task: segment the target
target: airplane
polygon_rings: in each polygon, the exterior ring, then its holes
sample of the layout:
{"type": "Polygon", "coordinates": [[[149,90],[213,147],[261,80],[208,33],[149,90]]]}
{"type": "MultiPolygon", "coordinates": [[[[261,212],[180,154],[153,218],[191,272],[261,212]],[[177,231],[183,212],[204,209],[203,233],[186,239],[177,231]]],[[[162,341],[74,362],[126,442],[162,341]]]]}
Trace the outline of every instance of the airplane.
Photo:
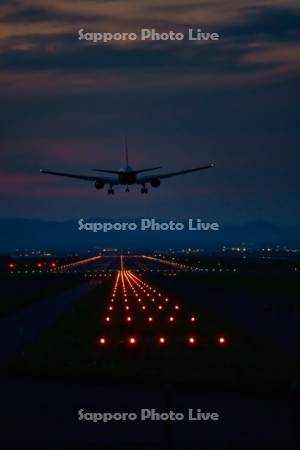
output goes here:
{"type": "Polygon", "coordinates": [[[81,175],[61,172],[57,172],[40,169],[41,173],[72,178],[89,181],[93,181],[96,189],[103,189],[107,184],[109,187],[108,194],[113,195],[115,192],[113,187],[117,185],[126,185],[126,192],[129,192],[129,186],[137,184],[142,186],[141,191],[142,194],[147,194],[148,192],[146,185],[148,183],[155,188],[159,187],[161,183],[161,179],[163,179],[186,174],[206,169],[212,168],[214,164],[174,172],[150,175],[138,176],[143,173],[159,169],[162,167],[154,167],[135,170],[129,166],[128,149],[127,139],[125,139],[125,167],[118,170],[94,169],[94,171],[116,175],[116,177],[97,176],[81,175]]]}

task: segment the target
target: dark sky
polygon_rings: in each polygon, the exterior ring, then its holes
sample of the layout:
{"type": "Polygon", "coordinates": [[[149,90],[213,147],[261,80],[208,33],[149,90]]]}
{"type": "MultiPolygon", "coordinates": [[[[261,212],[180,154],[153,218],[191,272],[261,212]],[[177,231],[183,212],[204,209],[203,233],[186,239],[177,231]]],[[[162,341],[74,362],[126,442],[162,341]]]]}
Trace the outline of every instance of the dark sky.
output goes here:
{"type": "Polygon", "coordinates": [[[300,6],[298,1],[252,0],[226,2],[222,0],[202,1],[154,1],[147,0],[103,1],[26,1],[1,1],[0,10],[0,58],[1,132],[0,167],[1,217],[55,218],[59,220],[91,216],[132,217],[148,216],[174,218],[198,217],[223,223],[240,223],[261,220],[282,224],[300,224],[300,186],[299,179],[300,157],[299,127],[300,91],[300,6]],[[212,170],[164,181],[160,189],[152,189],[148,196],[141,196],[139,187],[133,187],[131,194],[126,194],[121,186],[114,197],[95,189],[91,183],[40,175],[39,168],[44,168],[89,174],[93,167],[118,169],[123,163],[123,137],[126,132],[129,139],[131,165],[137,168],[161,165],[168,171],[216,162],[216,167],[212,170]],[[143,42],[96,44],[78,41],[78,29],[95,32],[138,31],[141,27],[185,31],[190,27],[221,33],[220,41],[207,43],[177,42],[143,42]]]}

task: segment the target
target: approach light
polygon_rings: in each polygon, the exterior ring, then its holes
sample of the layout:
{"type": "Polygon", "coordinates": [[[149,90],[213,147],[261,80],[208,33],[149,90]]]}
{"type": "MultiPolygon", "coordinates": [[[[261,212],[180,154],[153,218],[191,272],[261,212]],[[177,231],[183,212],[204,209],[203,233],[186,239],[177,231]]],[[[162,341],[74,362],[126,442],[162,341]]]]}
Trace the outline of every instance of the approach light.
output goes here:
{"type": "Polygon", "coordinates": [[[132,338],[129,338],[129,344],[131,345],[135,345],[136,343],[136,339],[134,337],[130,337],[132,338]]]}
{"type": "Polygon", "coordinates": [[[179,306],[177,305],[176,304],[174,308],[176,309],[174,310],[179,310],[179,306]]]}
{"type": "Polygon", "coordinates": [[[190,319],[191,322],[195,322],[196,320],[196,319],[193,315],[190,319]]]}
{"type": "Polygon", "coordinates": [[[174,322],[175,320],[175,319],[172,315],[169,319],[170,322],[174,322]]]}
{"type": "Polygon", "coordinates": [[[164,337],[160,337],[159,339],[159,343],[161,344],[165,344],[166,341],[164,337]]]}
{"type": "Polygon", "coordinates": [[[148,318],[148,322],[153,322],[153,318],[151,316],[149,317],[148,318]]]}
{"type": "Polygon", "coordinates": [[[218,343],[222,345],[225,345],[226,343],[226,338],[224,336],[220,336],[218,339],[218,343]]]}
{"type": "Polygon", "coordinates": [[[99,344],[101,345],[105,345],[106,343],[106,339],[103,337],[102,336],[99,340],[99,344]]]}
{"type": "Polygon", "coordinates": [[[193,337],[189,337],[188,341],[190,345],[191,343],[192,345],[196,343],[196,339],[193,337]]]}
{"type": "Polygon", "coordinates": [[[111,321],[110,317],[106,317],[105,320],[106,322],[110,322],[111,321]]]}
{"type": "Polygon", "coordinates": [[[127,322],[131,322],[132,320],[132,319],[129,315],[126,319],[127,322]]]}

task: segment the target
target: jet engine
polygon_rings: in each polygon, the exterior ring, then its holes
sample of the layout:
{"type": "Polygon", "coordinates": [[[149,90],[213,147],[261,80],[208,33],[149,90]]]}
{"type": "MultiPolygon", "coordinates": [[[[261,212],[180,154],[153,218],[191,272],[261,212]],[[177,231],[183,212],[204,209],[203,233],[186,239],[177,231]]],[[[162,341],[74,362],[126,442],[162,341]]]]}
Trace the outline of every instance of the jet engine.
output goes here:
{"type": "Polygon", "coordinates": [[[157,178],[155,178],[150,181],[151,186],[156,188],[160,186],[161,183],[159,179],[157,178]]]}
{"type": "Polygon", "coordinates": [[[99,180],[97,180],[94,185],[96,189],[100,189],[104,188],[105,184],[103,181],[99,180]]]}

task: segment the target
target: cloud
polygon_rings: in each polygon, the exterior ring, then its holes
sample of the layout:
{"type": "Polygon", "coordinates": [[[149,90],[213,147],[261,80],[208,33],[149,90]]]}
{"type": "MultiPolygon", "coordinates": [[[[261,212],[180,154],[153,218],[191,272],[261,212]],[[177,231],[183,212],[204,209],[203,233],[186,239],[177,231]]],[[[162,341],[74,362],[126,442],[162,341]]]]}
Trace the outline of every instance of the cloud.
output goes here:
{"type": "MultiPolygon", "coordinates": [[[[96,27],[97,19],[101,19],[94,31],[111,23],[116,2],[100,15],[101,8],[89,1],[84,12],[80,4],[63,1],[55,10],[46,2],[44,8],[32,5],[9,14],[15,20],[27,20],[19,27],[12,27],[10,36],[9,30],[4,28],[4,39],[0,45],[1,65],[0,88],[5,89],[16,80],[16,91],[37,89],[66,90],[72,93],[77,89],[102,91],[109,89],[125,90],[161,89],[170,89],[177,88],[179,84],[185,88],[195,87],[200,84],[210,86],[238,86],[246,84],[261,83],[270,78],[274,79],[295,76],[299,73],[299,65],[291,63],[296,60],[300,44],[300,12],[294,9],[251,6],[248,1],[246,7],[236,9],[241,17],[240,22],[228,21],[227,16],[219,27],[221,39],[218,43],[202,44],[194,44],[190,42],[176,43],[134,43],[125,46],[104,44],[90,45],[78,41],[74,25],[81,14],[96,27]]],[[[180,18],[181,3],[167,5],[159,4],[155,7],[164,10],[170,8],[180,18]]],[[[211,10],[223,8],[219,2],[214,2],[211,10]]],[[[201,8],[206,8],[213,15],[207,4],[202,4],[201,8]]],[[[126,20],[126,13],[124,19],[119,14],[118,21],[126,20]]],[[[148,4],[144,2],[142,6],[149,8],[148,4]]],[[[192,2],[191,6],[195,9],[197,5],[192,2]]]]}

